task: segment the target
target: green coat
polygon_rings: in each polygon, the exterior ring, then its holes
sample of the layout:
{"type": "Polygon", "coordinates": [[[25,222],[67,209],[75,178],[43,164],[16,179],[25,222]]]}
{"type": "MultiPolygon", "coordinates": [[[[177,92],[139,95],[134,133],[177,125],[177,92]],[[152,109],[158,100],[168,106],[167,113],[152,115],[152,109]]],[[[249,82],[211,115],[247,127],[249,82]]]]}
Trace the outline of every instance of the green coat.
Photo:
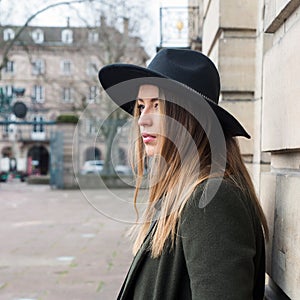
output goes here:
{"type": "Polygon", "coordinates": [[[263,299],[264,290],[265,264],[264,239],[260,223],[250,200],[236,187],[227,181],[223,181],[215,197],[203,208],[199,208],[199,200],[203,192],[203,183],[198,187],[184,209],[179,225],[179,230],[175,246],[172,250],[166,249],[158,259],[152,259],[148,250],[151,234],[155,229],[155,221],[141,248],[135,256],[117,299],[124,300],[134,299],[143,300],[180,300],[196,299],[203,300],[238,300],[263,299]]]}

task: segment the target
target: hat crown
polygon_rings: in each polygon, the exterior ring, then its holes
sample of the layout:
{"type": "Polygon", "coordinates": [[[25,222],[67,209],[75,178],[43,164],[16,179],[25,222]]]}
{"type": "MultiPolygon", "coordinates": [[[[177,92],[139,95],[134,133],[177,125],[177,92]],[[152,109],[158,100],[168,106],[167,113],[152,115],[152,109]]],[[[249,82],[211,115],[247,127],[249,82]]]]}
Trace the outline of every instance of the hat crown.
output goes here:
{"type": "Polygon", "coordinates": [[[197,92],[207,97],[216,103],[218,103],[220,90],[220,79],[219,74],[215,66],[211,60],[200,52],[191,50],[171,49],[161,49],[149,64],[148,69],[161,74],[166,77],[179,82],[191,88],[197,92]]]}

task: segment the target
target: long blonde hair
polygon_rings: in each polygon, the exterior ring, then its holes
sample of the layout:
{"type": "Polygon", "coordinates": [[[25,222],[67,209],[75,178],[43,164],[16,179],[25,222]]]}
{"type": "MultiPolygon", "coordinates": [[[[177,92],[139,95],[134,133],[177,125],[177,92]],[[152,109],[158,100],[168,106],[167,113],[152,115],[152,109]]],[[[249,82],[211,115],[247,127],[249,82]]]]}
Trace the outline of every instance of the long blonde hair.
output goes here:
{"type": "MultiPolygon", "coordinates": [[[[133,231],[135,235],[133,250],[135,255],[145,238],[156,212],[156,204],[160,203],[160,215],[157,220],[156,229],[151,240],[151,256],[155,258],[160,256],[169,238],[173,247],[174,245],[178,222],[183,208],[197,186],[206,179],[216,176],[224,176],[224,178],[230,178],[252,199],[266,236],[268,232],[267,223],[254,189],[251,179],[243,162],[237,142],[234,137],[226,137],[227,158],[225,172],[211,174],[211,152],[209,140],[201,125],[190,113],[175,103],[167,101],[162,101],[162,115],[169,119],[163,123],[163,136],[159,156],[152,158],[148,179],[149,183],[147,206],[141,218],[138,217],[137,202],[139,192],[143,183],[143,177],[148,163],[138,125],[134,125],[134,136],[133,167],[136,172],[136,187],[134,195],[134,202],[138,219],[133,231]]],[[[133,116],[138,120],[139,112],[136,104],[133,116]]]]}

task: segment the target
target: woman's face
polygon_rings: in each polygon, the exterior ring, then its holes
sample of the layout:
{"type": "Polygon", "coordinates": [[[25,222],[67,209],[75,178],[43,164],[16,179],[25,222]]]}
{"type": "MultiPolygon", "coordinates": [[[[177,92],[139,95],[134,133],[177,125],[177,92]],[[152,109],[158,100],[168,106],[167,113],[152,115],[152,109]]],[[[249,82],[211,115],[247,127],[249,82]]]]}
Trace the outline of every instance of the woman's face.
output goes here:
{"type": "Polygon", "coordinates": [[[140,114],[139,118],[138,123],[145,148],[146,153],[149,157],[160,153],[160,147],[159,147],[162,137],[159,133],[161,130],[161,116],[162,118],[161,109],[162,102],[159,98],[159,90],[156,86],[150,85],[141,85],[139,91],[137,101],[138,109],[140,114]]]}

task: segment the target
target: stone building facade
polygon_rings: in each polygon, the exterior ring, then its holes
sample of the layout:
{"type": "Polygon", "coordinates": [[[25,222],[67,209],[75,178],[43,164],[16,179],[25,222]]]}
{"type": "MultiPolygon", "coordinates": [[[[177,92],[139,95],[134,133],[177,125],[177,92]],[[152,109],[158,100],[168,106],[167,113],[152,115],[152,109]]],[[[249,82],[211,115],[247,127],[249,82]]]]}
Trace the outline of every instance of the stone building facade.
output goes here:
{"type": "MultiPolygon", "coordinates": [[[[0,86],[4,94],[12,98],[11,104],[17,101],[23,101],[29,109],[25,121],[47,122],[56,120],[57,116],[70,113],[80,115],[84,110],[89,117],[80,122],[79,139],[79,153],[77,164],[81,167],[86,159],[103,159],[105,150],[103,138],[94,139],[98,132],[98,125],[104,117],[106,109],[97,76],[98,71],[102,65],[119,61],[143,65],[149,57],[142,46],[142,42],[140,38],[131,35],[128,29],[128,19],[124,19],[123,33],[108,24],[103,16],[100,26],[91,28],[81,27],[42,27],[30,26],[23,28],[15,26],[0,26],[0,64],[3,63],[0,80],[0,86]],[[26,90],[23,96],[17,95],[13,92],[21,88],[26,90]],[[10,42],[15,40],[6,57],[5,52],[10,42]],[[15,38],[22,29],[19,37],[15,38]]],[[[1,129],[0,142],[0,158],[7,157],[25,161],[30,174],[35,168],[37,173],[47,174],[49,170],[50,148],[50,133],[54,126],[41,125],[3,125],[1,129]],[[28,161],[28,157],[34,162],[32,166],[28,161]]],[[[16,120],[15,116],[11,114],[0,114],[1,120],[16,120]]],[[[126,144],[124,147],[120,146],[120,151],[127,148],[126,144]]]]}
{"type": "Polygon", "coordinates": [[[232,112],[245,126],[253,139],[249,140],[239,138],[241,150],[253,179],[268,221],[270,233],[270,240],[267,244],[267,276],[266,299],[300,299],[300,184],[300,123],[299,119],[300,105],[299,99],[300,87],[297,80],[300,69],[300,0],[230,0],[226,1],[216,0],[190,0],[189,5],[200,5],[203,13],[200,23],[202,23],[202,51],[211,57],[219,69],[222,83],[220,101],[220,105],[232,112]]]}

